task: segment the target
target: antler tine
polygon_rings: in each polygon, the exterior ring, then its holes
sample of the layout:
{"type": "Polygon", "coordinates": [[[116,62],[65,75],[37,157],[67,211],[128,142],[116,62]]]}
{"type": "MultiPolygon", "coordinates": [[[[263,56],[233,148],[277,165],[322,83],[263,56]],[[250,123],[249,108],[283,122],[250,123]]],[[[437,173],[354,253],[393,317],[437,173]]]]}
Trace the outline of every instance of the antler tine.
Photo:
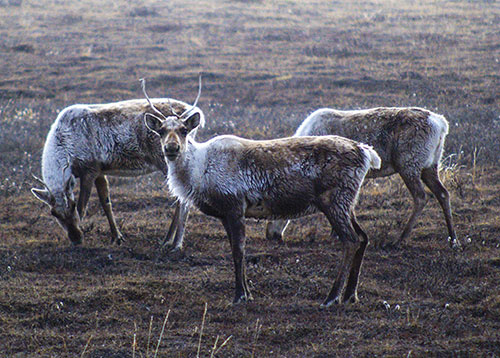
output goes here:
{"type": "Polygon", "coordinates": [[[192,107],[196,107],[198,101],[201,95],[202,85],[202,75],[200,72],[199,77],[199,88],[197,96],[194,103],[193,103],[192,107]]]}
{"type": "Polygon", "coordinates": [[[47,188],[47,186],[42,179],[41,179],[32,173],[31,174],[32,177],[46,188],[47,188]]]}
{"type": "Polygon", "coordinates": [[[181,118],[183,117],[192,111],[196,106],[199,99],[201,95],[202,85],[202,75],[200,72],[199,77],[199,88],[197,96],[192,106],[181,114],[181,118]]]}
{"type": "MultiPolygon", "coordinates": [[[[141,78],[140,81],[142,86],[142,90],[151,108],[164,119],[167,119],[167,117],[160,111],[154,106],[146,92],[146,90],[145,86],[146,80],[143,78],[141,78]]],[[[168,104],[173,114],[177,116],[170,103],[170,101],[168,101],[168,104]]]]}
{"type": "Polygon", "coordinates": [[[50,190],[46,183],[41,179],[37,177],[37,176],[32,173],[31,172],[32,177],[41,184],[42,184],[45,189],[50,195],[53,195],[50,190]]]}

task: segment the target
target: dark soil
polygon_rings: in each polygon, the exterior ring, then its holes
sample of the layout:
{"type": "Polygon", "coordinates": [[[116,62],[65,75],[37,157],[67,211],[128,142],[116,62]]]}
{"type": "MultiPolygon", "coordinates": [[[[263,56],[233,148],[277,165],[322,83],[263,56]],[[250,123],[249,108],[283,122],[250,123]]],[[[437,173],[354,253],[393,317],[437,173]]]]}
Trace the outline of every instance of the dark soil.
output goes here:
{"type": "Polygon", "coordinates": [[[0,357],[289,357],[430,357],[498,357],[500,353],[500,172],[498,165],[500,122],[500,6],[494,1],[351,2],[347,1],[201,1],[81,2],[0,0],[0,357]],[[365,182],[357,209],[359,221],[371,239],[360,276],[359,303],[322,310],[318,307],[329,291],[340,257],[340,245],[330,240],[327,220],[317,215],[293,221],[284,244],[265,241],[264,222],[247,221],[247,269],[254,301],[232,306],[234,276],[228,241],[221,223],[196,211],[190,216],[183,253],[168,253],[160,247],[173,212],[172,201],[159,174],[127,179],[109,178],[115,214],[127,241],[121,246],[110,245],[109,227],[94,194],[84,224],[85,242],[73,248],[46,208],[28,192],[36,183],[30,174],[39,175],[41,153],[48,130],[60,109],[75,103],[98,103],[142,97],[138,78],[147,77],[149,94],[192,102],[196,96],[198,72],[203,72],[203,90],[199,105],[207,116],[207,127],[199,132],[203,140],[227,132],[251,138],[269,138],[291,135],[300,122],[312,111],[323,106],[346,109],[380,106],[421,106],[445,115],[450,123],[441,176],[451,195],[457,233],[466,248],[458,252],[448,247],[445,222],[436,200],[430,200],[409,240],[400,247],[385,246],[399,235],[411,211],[411,199],[400,178],[393,177],[365,182]]]}

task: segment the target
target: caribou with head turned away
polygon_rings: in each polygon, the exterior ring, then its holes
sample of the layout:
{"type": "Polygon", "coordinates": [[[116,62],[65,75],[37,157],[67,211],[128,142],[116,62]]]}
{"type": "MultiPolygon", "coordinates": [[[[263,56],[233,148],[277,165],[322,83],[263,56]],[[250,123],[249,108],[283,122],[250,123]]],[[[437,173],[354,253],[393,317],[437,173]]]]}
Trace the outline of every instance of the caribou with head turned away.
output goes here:
{"type": "MultiPolygon", "coordinates": [[[[409,235],[423,209],[428,197],[424,188],[424,183],[435,196],[441,206],[447,226],[449,242],[454,247],[461,247],[460,243],[456,236],[453,226],[449,194],[439,178],[438,173],[446,136],[448,132],[448,122],[443,116],[422,108],[412,107],[382,107],[370,109],[345,111],[326,108],[317,110],[307,117],[297,130],[294,136],[308,136],[339,135],[369,144],[375,149],[382,159],[381,169],[371,170],[366,177],[371,178],[388,176],[398,173],[411,193],[413,200],[413,211],[405,227],[396,243],[404,241],[409,235]]],[[[266,234],[268,239],[282,239],[288,221],[276,221],[268,223],[266,234]]]]}
{"type": "MultiPolygon", "coordinates": [[[[181,120],[196,114],[202,126],[204,122],[204,114],[196,105],[201,92],[201,77],[198,95],[193,105],[169,98],[140,99],[104,104],[73,105],[62,110],[57,117],[48,134],[43,151],[42,160],[42,180],[35,177],[42,184],[43,188],[32,188],[32,193],[50,207],[51,213],[65,231],[73,244],[80,244],[84,237],[79,223],[84,216],[93,185],[96,186],[99,199],[109,223],[111,230],[112,242],[121,243],[123,237],[115,221],[110,201],[108,183],[105,175],[120,176],[136,176],[160,170],[167,177],[168,170],[160,143],[160,138],[146,127],[144,119],[146,114],[153,116],[150,112],[169,118],[181,120]],[[73,192],[76,182],[75,178],[80,178],[80,195],[76,204],[73,192]]],[[[168,240],[170,245],[177,249],[181,247],[184,228],[188,213],[188,207],[177,204],[174,217],[164,243],[168,240]]],[[[145,83],[141,81],[145,93],[145,83]]],[[[189,134],[194,137],[195,132],[189,134]]]]}
{"type": "Polygon", "coordinates": [[[338,236],[343,248],[343,254],[337,276],[323,305],[328,306],[336,302],[357,301],[358,277],[368,239],[356,220],[354,208],[359,189],[367,172],[380,167],[380,158],[370,146],[337,136],[311,137],[296,137],[262,141],[249,140],[230,135],[218,136],[204,143],[198,143],[191,134],[202,123],[199,112],[183,118],[146,115],[147,127],[161,139],[161,146],[168,164],[168,188],[185,205],[194,205],[206,214],[220,219],[227,232],[231,247],[235,270],[235,303],[251,299],[245,272],[245,218],[271,219],[290,218],[321,212],[327,217],[332,227],[332,237],[338,236]]]}

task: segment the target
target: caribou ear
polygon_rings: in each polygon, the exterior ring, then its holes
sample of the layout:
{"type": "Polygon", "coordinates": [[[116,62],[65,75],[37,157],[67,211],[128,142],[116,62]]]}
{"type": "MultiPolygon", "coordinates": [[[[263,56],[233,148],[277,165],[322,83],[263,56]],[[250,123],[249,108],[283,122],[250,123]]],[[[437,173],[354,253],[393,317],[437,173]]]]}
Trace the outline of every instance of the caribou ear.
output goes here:
{"type": "Polygon", "coordinates": [[[76,183],[76,181],[75,176],[71,174],[71,175],[66,185],[65,191],[67,195],[70,195],[73,191],[75,187],[76,183]]]}
{"type": "Polygon", "coordinates": [[[184,124],[189,131],[191,131],[196,128],[200,125],[201,117],[199,112],[196,112],[190,116],[183,121],[185,123],[184,124]]]}
{"type": "Polygon", "coordinates": [[[159,131],[162,125],[163,120],[153,114],[147,113],[146,113],[144,117],[144,122],[147,129],[159,136],[160,136],[159,131]]]}
{"type": "Polygon", "coordinates": [[[54,198],[50,192],[46,189],[42,189],[32,188],[31,191],[34,196],[41,201],[50,206],[53,206],[55,201],[54,202],[54,198]]]}

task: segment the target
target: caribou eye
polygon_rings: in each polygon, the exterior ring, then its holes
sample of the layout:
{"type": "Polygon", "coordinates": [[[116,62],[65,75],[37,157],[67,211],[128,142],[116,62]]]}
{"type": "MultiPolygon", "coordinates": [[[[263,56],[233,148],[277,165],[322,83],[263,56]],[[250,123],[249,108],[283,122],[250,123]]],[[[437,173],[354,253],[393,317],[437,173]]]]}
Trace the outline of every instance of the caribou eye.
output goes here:
{"type": "Polygon", "coordinates": [[[161,136],[159,137],[163,137],[165,136],[167,132],[165,128],[161,128],[156,132],[161,136]]]}
{"type": "Polygon", "coordinates": [[[57,218],[61,218],[61,216],[57,213],[55,209],[51,209],[51,215],[57,218]]]}
{"type": "Polygon", "coordinates": [[[185,135],[186,137],[188,133],[188,129],[186,127],[182,127],[179,131],[181,135],[185,137],[185,135]]]}

